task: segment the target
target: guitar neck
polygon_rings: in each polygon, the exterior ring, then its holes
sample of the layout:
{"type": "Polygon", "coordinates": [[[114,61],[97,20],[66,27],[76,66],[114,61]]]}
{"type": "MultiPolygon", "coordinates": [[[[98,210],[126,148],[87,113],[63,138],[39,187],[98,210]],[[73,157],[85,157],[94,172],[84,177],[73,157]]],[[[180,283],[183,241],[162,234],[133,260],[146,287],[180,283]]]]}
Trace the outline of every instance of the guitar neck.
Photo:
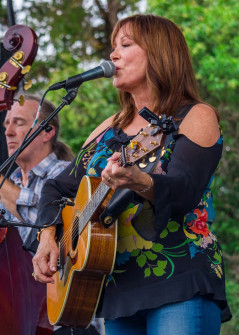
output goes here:
{"type": "MultiPolygon", "coordinates": [[[[150,124],[146,128],[139,132],[139,133],[130,143],[126,148],[124,148],[120,156],[117,161],[122,165],[127,164],[131,165],[135,163],[151,153],[152,153],[158,148],[163,146],[165,138],[165,136],[162,131],[157,132],[152,135],[152,131],[156,128],[150,124]]],[[[77,227],[79,235],[96,212],[99,207],[103,202],[111,190],[104,182],[101,182],[95,190],[90,199],[84,208],[79,215],[75,217],[74,222],[74,227],[78,226],[77,227]]],[[[153,159],[157,159],[154,156],[153,159]]]]}
{"type": "MultiPolygon", "coordinates": [[[[101,182],[96,189],[93,194],[89,201],[81,213],[78,219],[79,221],[79,234],[81,233],[96,211],[105,199],[109,193],[111,189],[111,188],[107,186],[104,182],[101,182]]],[[[122,154],[121,154],[117,161],[121,164],[123,163],[122,160],[122,154]]]]}
{"type": "Polygon", "coordinates": [[[79,227],[78,225],[79,230],[79,234],[82,232],[86,225],[90,220],[93,215],[96,211],[97,209],[102,203],[110,191],[112,189],[102,182],[101,182],[95,191],[87,204],[83,210],[78,218],[79,222],[79,227]]]}

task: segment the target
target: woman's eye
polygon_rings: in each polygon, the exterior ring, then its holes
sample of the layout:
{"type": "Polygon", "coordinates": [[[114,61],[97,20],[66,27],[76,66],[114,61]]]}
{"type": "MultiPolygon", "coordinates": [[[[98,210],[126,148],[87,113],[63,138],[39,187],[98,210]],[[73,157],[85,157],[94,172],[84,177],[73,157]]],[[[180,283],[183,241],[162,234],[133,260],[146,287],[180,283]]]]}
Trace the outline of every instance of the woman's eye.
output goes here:
{"type": "Polygon", "coordinates": [[[131,45],[129,44],[124,44],[121,46],[125,47],[129,47],[131,45]]]}

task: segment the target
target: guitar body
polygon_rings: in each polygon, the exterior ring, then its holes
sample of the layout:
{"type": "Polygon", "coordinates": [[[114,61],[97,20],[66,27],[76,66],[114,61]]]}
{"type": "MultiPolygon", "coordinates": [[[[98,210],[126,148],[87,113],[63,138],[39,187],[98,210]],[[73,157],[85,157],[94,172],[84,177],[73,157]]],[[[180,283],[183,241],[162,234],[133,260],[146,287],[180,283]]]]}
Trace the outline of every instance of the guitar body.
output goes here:
{"type": "Polygon", "coordinates": [[[59,245],[60,256],[59,257],[59,263],[62,268],[54,275],[55,284],[47,284],[47,304],[49,320],[51,324],[58,325],[72,326],[86,328],[90,325],[92,319],[96,311],[106,274],[110,274],[113,270],[116,252],[117,238],[117,221],[110,228],[105,228],[97,218],[104,209],[104,202],[79,234],[78,230],[82,230],[79,217],[97,187],[101,181],[101,178],[84,176],[80,184],[75,201],[74,207],[67,206],[62,210],[63,228],[63,236],[62,241],[59,245]]]}
{"type": "MultiPolygon", "coordinates": [[[[107,206],[114,192],[100,178],[84,176],[80,184],[75,201],[72,206],[68,203],[62,212],[63,226],[63,235],[59,242],[59,269],[54,276],[55,284],[47,284],[47,298],[48,316],[49,320],[52,325],[61,325],[85,328],[89,326],[95,314],[106,275],[113,271],[116,253],[117,237],[117,221],[107,228],[100,222],[101,215],[107,206]]],[[[122,165],[131,165],[145,157],[151,155],[148,162],[153,162],[156,160],[155,151],[159,148],[161,153],[166,136],[161,129],[172,127],[170,131],[174,131],[173,124],[170,119],[163,117],[158,120],[157,128],[154,124],[149,124],[146,128],[139,132],[126,148],[123,148],[123,154],[119,157],[118,162],[122,165]]],[[[110,214],[103,219],[105,224],[110,224],[112,220],[110,214]]],[[[144,159],[141,167],[142,169],[148,165],[144,159]]]]}

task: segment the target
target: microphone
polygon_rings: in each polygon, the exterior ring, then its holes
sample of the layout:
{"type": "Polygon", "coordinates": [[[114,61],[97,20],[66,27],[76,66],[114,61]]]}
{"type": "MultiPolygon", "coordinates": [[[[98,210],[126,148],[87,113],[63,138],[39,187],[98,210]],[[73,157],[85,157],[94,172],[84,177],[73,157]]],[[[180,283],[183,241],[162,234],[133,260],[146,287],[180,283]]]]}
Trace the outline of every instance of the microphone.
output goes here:
{"type": "Polygon", "coordinates": [[[116,68],[113,62],[104,60],[100,65],[92,69],[77,75],[70,77],[67,79],[58,83],[52,84],[49,88],[49,90],[57,90],[62,88],[69,89],[79,87],[83,82],[103,77],[109,78],[113,76],[116,72],[116,68]]]}

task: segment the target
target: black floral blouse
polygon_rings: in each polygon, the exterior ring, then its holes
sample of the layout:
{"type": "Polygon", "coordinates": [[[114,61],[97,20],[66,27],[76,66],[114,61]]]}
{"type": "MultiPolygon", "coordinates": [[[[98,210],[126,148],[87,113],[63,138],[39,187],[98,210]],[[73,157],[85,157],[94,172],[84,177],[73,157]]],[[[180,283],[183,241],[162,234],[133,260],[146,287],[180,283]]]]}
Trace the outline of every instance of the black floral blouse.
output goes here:
{"type": "MultiPolygon", "coordinates": [[[[154,205],[142,199],[130,202],[118,219],[118,230],[117,253],[114,271],[107,277],[96,316],[111,319],[131,315],[139,310],[159,307],[165,304],[187,300],[196,295],[206,295],[217,302],[222,311],[222,322],[231,318],[225,294],[225,282],[222,252],[213,229],[213,224],[215,217],[211,189],[213,184],[214,174],[221,156],[223,140],[221,136],[213,147],[203,148],[192,142],[183,135],[172,137],[162,157],[151,175],[155,184],[155,201],[154,205]]],[[[75,197],[82,176],[86,174],[90,176],[100,176],[107,163],[107,158],[120,149],[121,145],[128,143],[131,138],[118,128],[108,128],[87,146],[80,151],[73,162],[68,166],[64,172],[53,180],[48,181],[43,188],[38,220],[42,224],[53,220],[57,211],[50,205],[51,201],[64,196],[75,197]]]]}

